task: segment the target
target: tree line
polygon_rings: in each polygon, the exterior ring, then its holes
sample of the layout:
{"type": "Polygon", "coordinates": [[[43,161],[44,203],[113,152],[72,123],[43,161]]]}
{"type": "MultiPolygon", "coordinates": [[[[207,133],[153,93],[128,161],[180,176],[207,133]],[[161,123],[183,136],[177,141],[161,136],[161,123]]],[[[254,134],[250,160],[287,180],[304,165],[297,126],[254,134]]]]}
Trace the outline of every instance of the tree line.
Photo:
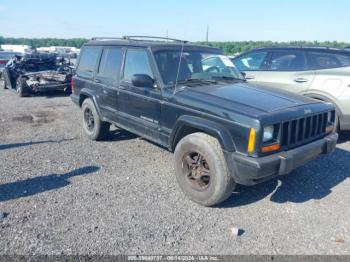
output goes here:
{"type": "MultiPolygon", "coordinates": [[[[201,44],[205,44],[222,49],[224,50],[225,54],[234,54],[243,52],[251,50],[257,48],[261,47],[274,46],[320,46],[329,47],[344,48],[350,45],[349,43],[333,41],[326,41],[322,42],[318,41],[296,41],[284,42],[262,41],[231,41],[229,42],[197,42],[201,44]]],[[[15,38],[1,37],[0,35],[0,44],[10,44],[29,45],[35,48],[39,47],[52,46],[70,46],[79,48],[89,40],[85,38],[62,39],[56,38],[15,38]]]]}

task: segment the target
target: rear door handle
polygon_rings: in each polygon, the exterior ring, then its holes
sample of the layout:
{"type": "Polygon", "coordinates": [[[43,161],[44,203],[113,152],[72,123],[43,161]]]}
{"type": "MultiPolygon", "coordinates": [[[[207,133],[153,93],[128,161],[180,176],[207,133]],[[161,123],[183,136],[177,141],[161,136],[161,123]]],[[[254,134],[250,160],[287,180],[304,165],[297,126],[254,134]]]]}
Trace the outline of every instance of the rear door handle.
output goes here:
{"type": "Polygon", "coordinates": [[[97,79],[95,79],[96,84],[97,83],[101,83],[101,80],[97,79]]]}
{"type": "Polygon", "coordinates": [[[255,76],[251,75],[246,75],[245,79],[246,78],[248,80],[256,79],[255,78],[255,76]]]}
{"type": "Polygon", "coordinates": [[[308,79],[302,78],[298,78],[294,79],[295,82],[300,83],[304,83],[310,81],[308,79]]]}

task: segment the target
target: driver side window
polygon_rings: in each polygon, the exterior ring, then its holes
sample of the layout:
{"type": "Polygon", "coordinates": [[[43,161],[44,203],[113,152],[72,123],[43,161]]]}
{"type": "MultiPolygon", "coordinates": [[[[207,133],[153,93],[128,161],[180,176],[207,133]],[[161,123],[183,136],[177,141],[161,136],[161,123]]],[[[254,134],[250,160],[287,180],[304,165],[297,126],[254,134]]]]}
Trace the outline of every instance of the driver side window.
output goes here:
{"type": "Polygon", "coordinates": [[[152,71],[147,53],[145,50],[127,50],[125,61],[123,77],[124,81],[128,82],[132,82],[131,81],[134,74],[144,74],[148,75],[152,78],[154,78],[152,71]]]}
{"type": "Polygon", "coordinates": [[[241,57],[237,58],[239,59],[234,59],[233,64],[241,71],[255,71],[262,70],[264,66],[264,62],[267,56],[267,52],[263,51],[265,52],[258,52],[250,53],[241,57]]]}

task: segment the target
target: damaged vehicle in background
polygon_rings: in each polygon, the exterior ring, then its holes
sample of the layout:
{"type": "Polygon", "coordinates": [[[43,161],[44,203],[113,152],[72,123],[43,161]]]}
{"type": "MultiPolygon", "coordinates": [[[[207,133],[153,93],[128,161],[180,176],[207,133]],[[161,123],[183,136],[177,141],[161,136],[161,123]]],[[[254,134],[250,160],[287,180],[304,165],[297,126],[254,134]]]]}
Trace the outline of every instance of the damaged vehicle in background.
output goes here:
{"type": "Polygon", "coordinates": [[[3,71],[4,85],[4,89],[15,89],[20,97],[28,96],[32,94],[50,91],[64,91],[70,94],[70,83],[73,73],[73,67],[64,59],[54,54],[38,53],[32,53],[30,54],[25,54],[22,56],[16,55],[9,61],[3,71]]]}

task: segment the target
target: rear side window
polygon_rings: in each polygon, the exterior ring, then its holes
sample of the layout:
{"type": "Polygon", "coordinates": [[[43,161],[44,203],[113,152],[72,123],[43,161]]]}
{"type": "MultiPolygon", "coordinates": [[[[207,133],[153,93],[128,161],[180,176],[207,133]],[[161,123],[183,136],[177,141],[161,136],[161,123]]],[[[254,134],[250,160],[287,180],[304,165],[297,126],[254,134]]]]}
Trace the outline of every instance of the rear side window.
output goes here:
{"type": "Polygon", "coordinates": [[[77,68],[77,75],[87,77],[93,77],[93,75],[94,69],[98,59],[99,53],[99,47],[84,47],[82,51],[78,67],[77,68]]]}
{"type": "Polygon", "coordinates": [[[267,55],[267,52],[263,51],[261,52],[256,52],[250,53],[233,60],[234,65],[241,71],[253,71],[262,70],[263,68],[263,62],[264,62],[267,55]]]}
{"type": "Polygon", "coordinates": [[[321,52],[309,52],[310,65],[311,64],[314,70],[315,69],[325,69],[330,68],[345,67],[350,66],[350,54],[340,54],[321,52]]]}
{"type": "Polygon", "coordinates": [[[98,71],[98,76],[108,78],[114,80],[119,80],[119,75],[122,58],[122,53],[120,48],[105,48],[103,51],[98,71]]]}
{"type": "Polygon", "coordinates": [[[124,70],[124,80],[128,82],[131,82],[131,80],[134,74],[146,74],[150,76],[150,77],[154,79],[147,53],[145,50],[128,50],[126,54],[124,70]]]}
{"type": "Polygon", "coordinates": [[[303,52],[295,51],[290,50],[292,51],[279,51],[273,52],[269,66],[269,70],[274,71],[300,71],[305,70],[307,69],[305,56],[303,52]]]}

